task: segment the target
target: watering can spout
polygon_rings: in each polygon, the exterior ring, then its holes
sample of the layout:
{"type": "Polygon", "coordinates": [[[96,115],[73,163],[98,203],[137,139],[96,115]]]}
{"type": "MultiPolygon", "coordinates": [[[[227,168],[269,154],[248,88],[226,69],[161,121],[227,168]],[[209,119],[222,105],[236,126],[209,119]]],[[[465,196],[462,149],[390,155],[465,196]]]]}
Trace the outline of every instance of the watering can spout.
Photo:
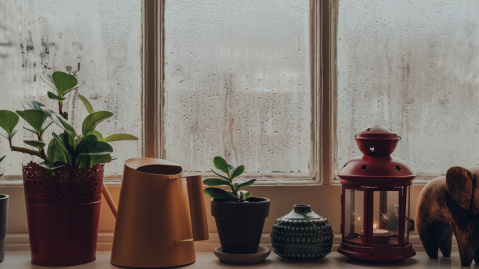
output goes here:
{"type": "Polygon", "coordinates": [[[115,218],[117,217],[117,214],[118,210],[116,205],[112,198],[110,193],[104,182],[103,181],[102,188],[102,192],[104,197],[112,212],[115,218]]]}

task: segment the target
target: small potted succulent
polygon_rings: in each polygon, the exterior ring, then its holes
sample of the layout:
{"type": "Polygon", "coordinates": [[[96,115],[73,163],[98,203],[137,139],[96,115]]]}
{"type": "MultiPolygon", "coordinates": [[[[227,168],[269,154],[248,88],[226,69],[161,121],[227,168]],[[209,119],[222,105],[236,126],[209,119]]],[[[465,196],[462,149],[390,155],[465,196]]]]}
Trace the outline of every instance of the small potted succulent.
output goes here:
{"type": "Polygon", "coordinates": [[[209,196],[213,198],[211,201],[211,211],[215,219],[223,253],[246,254],[257,253],[265,220],[269,214],[270,200],[266,198],[255,197],[251,196],[251,192],[244,190],[240,190],[240,188],[249,186],[255,183],[256,179],[252,179],[239,183],[233,181],[244,172],[245,167],[242,165],[235,167],[227,163],[224,158],[218,156],[213,159],[215,168],[224,173],[223,175],[213,170],[212,171],[219,177],[205,179],[203,183],[209,187],[203,191],[209,196]],[[224,190],[216,186],[227,186],[232,190],[224,190]]]}
{"type": "Polygon", "coordinates": [[[114,152],[110,142],[121,140],[138,140],[134,136],[127,134],[116,134],[104,137],[96,128],[98,124],[112,117],[113,113],[106,111],[95,111],[89,101],[84,96],[78,95],[89,114],[83,121],[81,131],[77,131],[68,121],[68,115],[63,109],[65,95],[78,87],[77,79],[72,75],[61,72],[55,72],[50,76],[42,76],[43,80],[56,91],[48,91],[48,97],[58,103],[58,112],[48,108],[43,104],[36,101],[23,101],[24,110],[15,111],[0,110],[0,126],[3,130],[0,134],[8,140],[11,150],[31,155],[41,159],[41,162],[31,162],[23,166],[23,178],[27,212],[32,263],[47,266],[68,266],[90,262],[96,259],[97,234],[103,182],[103,165],[113,160],[110,153],[114,152]],[[21,116],[25,122],[23,128],[32,133],[36,139],[23,141],[28,147],[19,147],[14,145],[15,128],[21,116]],[[45,138],[51,125],[56,126],[48,143],[45,138]]]}
{"type": "MultiPolygon", "coordinates": [[[[8,204],[8,200],[9,196],[4,194],[0,194],[0,261],[1,263],[4,259],[5,249],[5,239],[7,228],[7,224],[8,204]]],[[[0,164],[5,158],[5,156],[4,156],[0,158],[0,164]]],[[[0,174],[0,179],[3,175],[4,174],[0,174]]]]}

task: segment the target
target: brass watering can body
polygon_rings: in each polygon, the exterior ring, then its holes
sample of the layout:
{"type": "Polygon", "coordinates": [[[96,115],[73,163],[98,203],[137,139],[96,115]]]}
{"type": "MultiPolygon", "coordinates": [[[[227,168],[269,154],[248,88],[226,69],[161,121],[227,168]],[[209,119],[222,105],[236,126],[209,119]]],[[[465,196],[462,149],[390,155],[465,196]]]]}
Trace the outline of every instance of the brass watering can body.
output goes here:
{"type": "Polygon", "coordinates": [[[208,239],[206,216],[201,176],[186,177],[187,187],[185,186],[182,167],[177,164],[163,160],[152,158],[133,158],[125,162],[122,186],[121,190],[112,251],[111,263],[118,266],[127,267],[149,268],[170,267],[190,264],[195,262],[196,257],[193,241],[208,239]]]}

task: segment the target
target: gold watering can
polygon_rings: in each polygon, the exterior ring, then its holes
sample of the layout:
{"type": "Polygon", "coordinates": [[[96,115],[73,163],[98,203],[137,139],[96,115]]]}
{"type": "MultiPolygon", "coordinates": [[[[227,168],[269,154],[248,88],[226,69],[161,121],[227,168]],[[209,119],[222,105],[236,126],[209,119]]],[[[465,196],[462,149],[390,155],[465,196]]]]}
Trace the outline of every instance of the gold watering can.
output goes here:
{"type": "Polygon", "coordinates": [[[123,180],[120,194],[118,211],[107,189],[103,185],[103,191],[105,198],[116,217],[116,222],[111,260],[112,264],[123,267],[151,268],[180,266],[194,263],[196,258],[194,246],[194,241],[208,239],[208,233],[205,207],[201,176],[186,177],[187,185],[185,186],[182,166],[165,160],[150,158],[134,158],[126,161],[124,167],[123,180]]]}

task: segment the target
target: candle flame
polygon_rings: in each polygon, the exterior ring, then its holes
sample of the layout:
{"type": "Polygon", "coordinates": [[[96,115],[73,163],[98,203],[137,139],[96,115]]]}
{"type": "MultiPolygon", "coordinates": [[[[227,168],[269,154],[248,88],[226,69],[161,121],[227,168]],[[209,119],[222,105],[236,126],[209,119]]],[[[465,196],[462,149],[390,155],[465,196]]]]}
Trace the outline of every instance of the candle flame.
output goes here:
{"type": "Polygon", "coordinates": [[[359,217],[356,219],[359,221],[362,219],[359,217]]]}
{"type": "Polygon", "coordinates": [[[376,229],[377,227],[377,225],[375,224],[373,224],[373,229],[376,229]]]}

